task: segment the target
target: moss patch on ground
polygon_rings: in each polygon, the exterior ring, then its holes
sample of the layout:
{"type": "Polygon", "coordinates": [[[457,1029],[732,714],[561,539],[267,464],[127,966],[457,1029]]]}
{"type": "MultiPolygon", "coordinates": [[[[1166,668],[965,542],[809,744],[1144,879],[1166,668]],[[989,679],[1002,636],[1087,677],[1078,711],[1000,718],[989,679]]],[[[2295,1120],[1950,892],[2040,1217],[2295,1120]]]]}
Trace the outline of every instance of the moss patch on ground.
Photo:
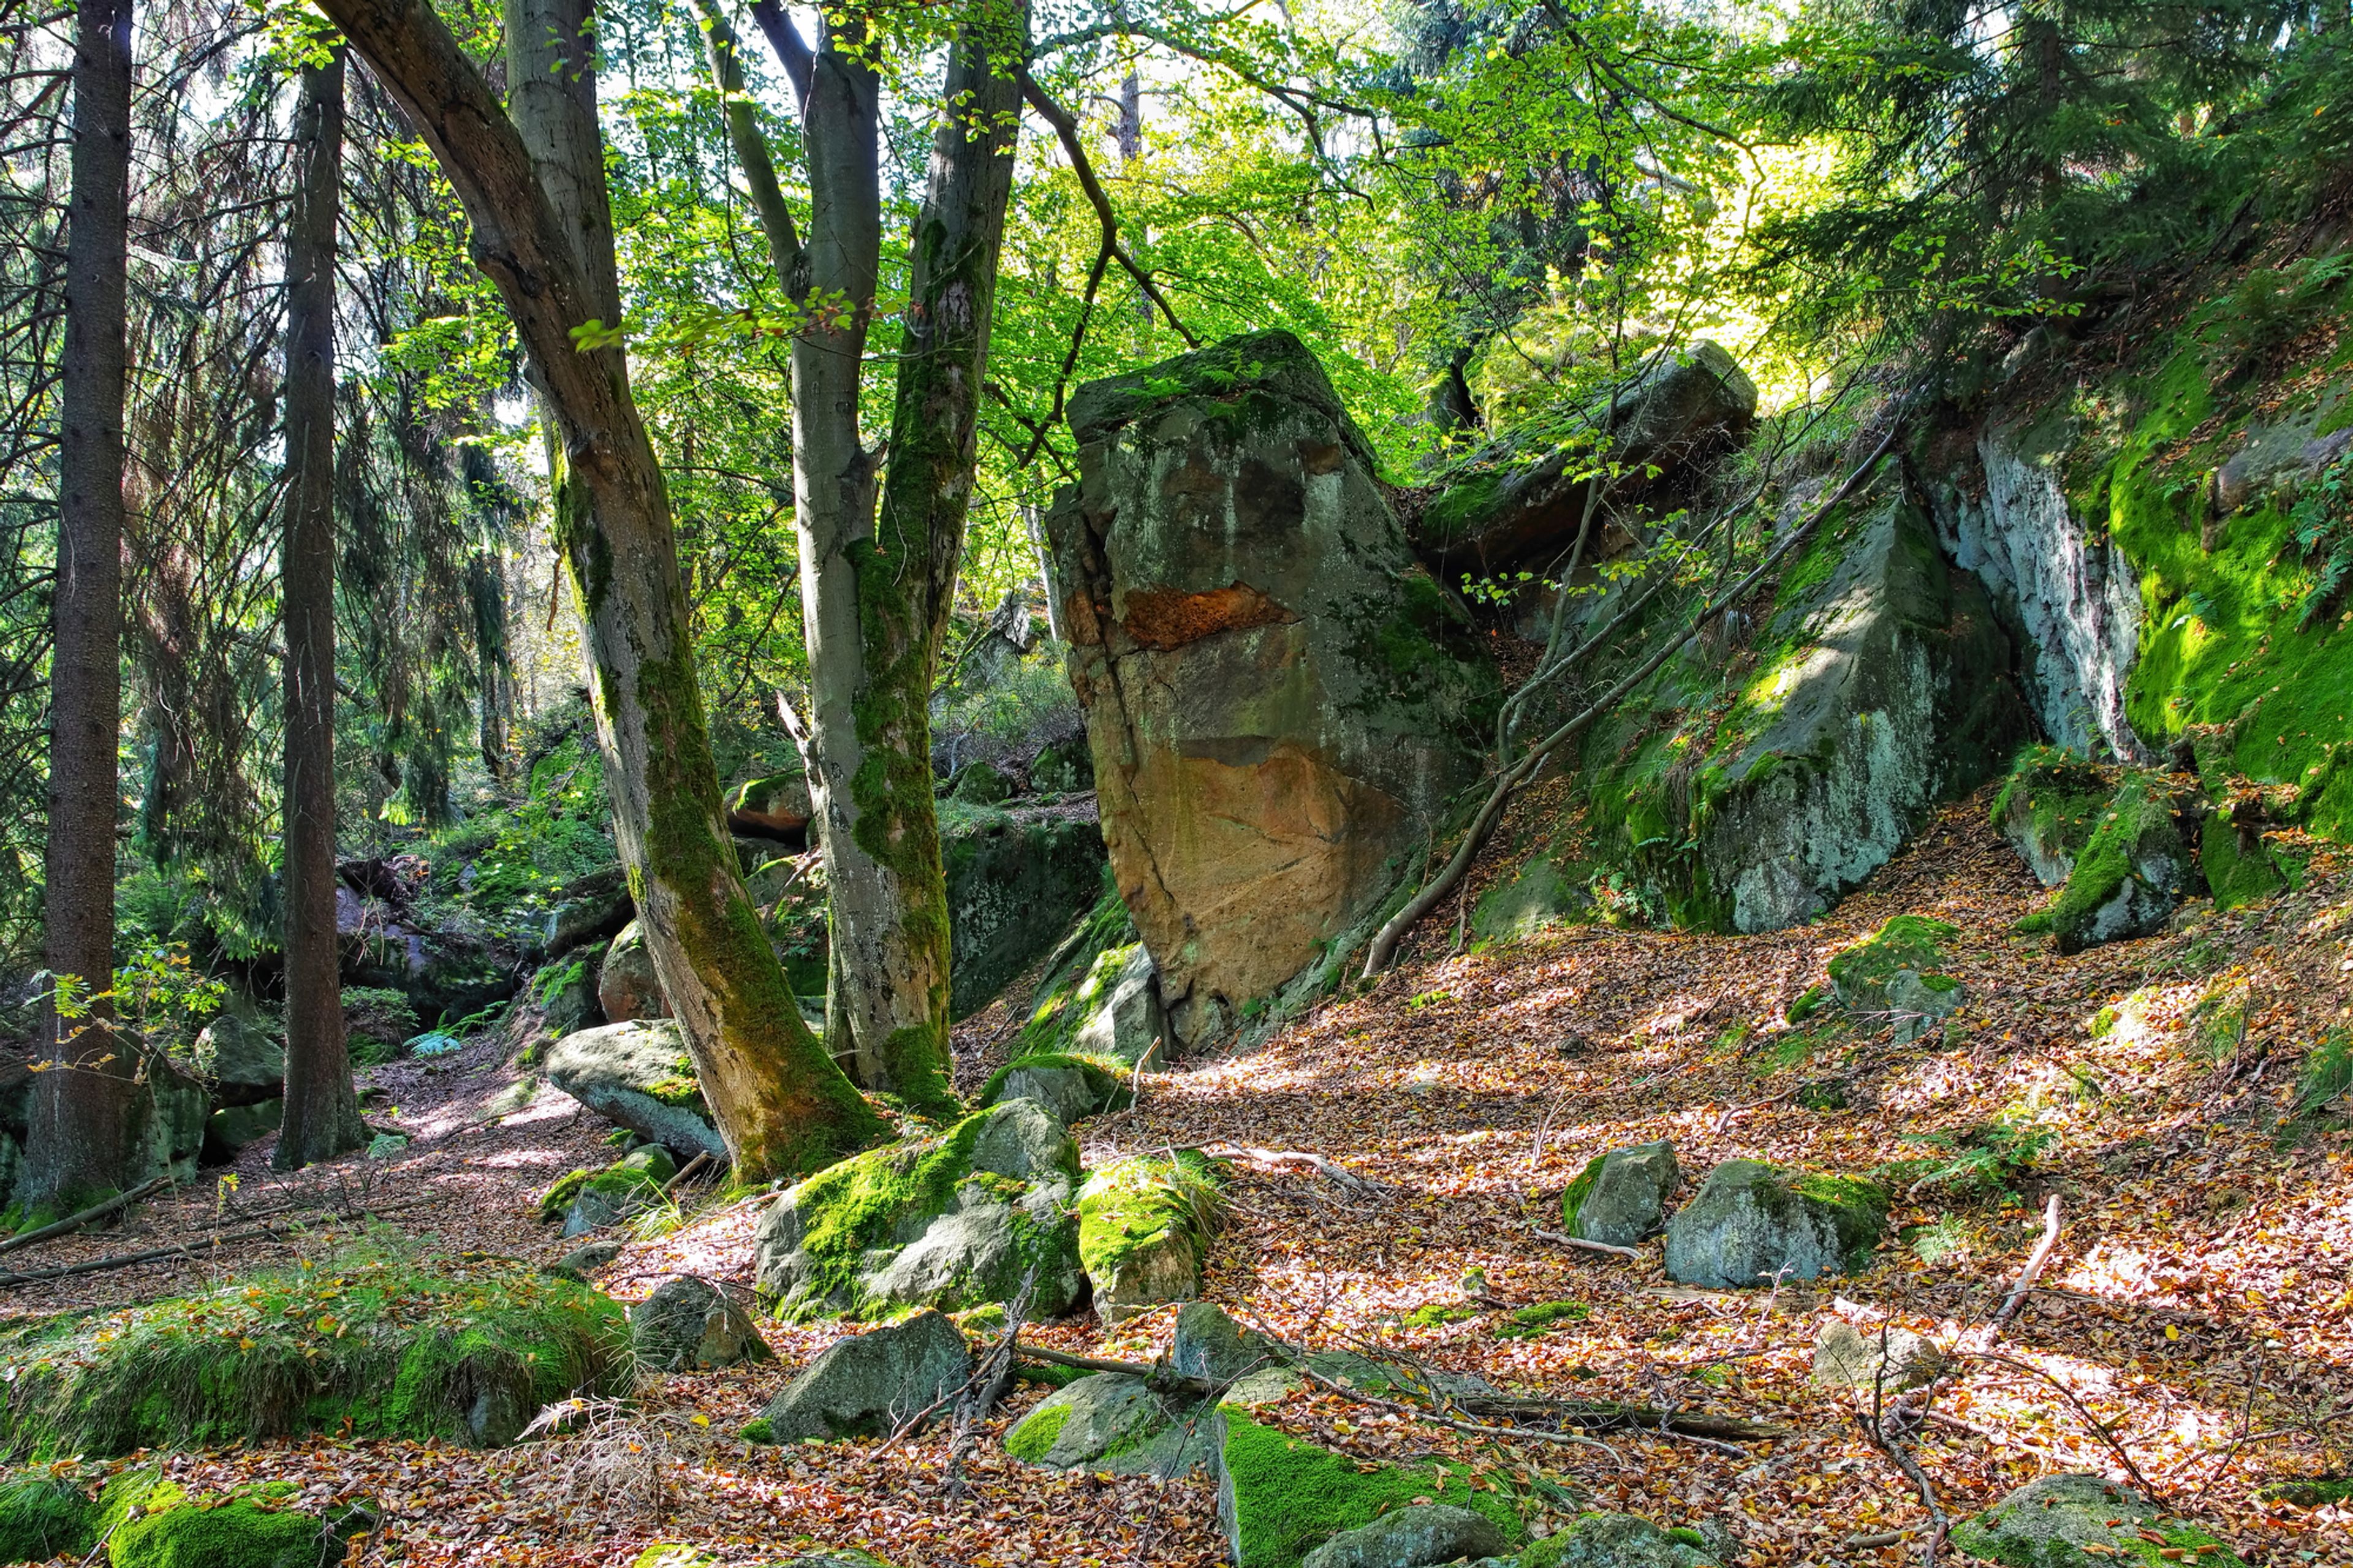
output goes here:
{"type": "Polygon", "coordinates": [[[1526,1539],[1519,1513],[1505,1498],[1470,1486],[1467,1470],[1450,1465],[1382,1467],[1366,1472],[1354,1460],[1256,1423],[1237,1407],[1221,1410],[1227,1427],[1222,1456],[1233,1500],[1233,1542],[1238,1568],[1296,1568],[1304,1553],[1339,1531],[1360,1527],[1390,1510],[1410,1506],[1419,1498],[1472,1510],[1491,1518],[1514,1544],[1526,1539]]]}
{"type": "Polygon", "coordinates": [[[142,1447],[223,1445],[342,1427],[362,1436],[435,1437],[489,1447],[510,1441],[540,1406],[582,1389],[618,1393],[629,1379],[629,1331],[624,1309],[586,1285],[509,1264],[414,1263],[402,1258],[359,1256],[328,1265],[252,1276],[203,1293],[104,1313],[46,1320],[0,1338],[0,1456],[10,1459],[119,1455],[142,1447]]]}
{"type": "Polygon", "coordinates": [[[1926,979],[1936,978],[1946,959],[1946,948],[1959,938],[1959,929],[1948,923],[1914,915],[1900,915],[1892,918],[1871,936],[1832,956],[1828,966],[1829,977],[1842,996],[1852,997],[1860,991],[1884,984],[1899,972],[1908,970],[1926,979]]]}

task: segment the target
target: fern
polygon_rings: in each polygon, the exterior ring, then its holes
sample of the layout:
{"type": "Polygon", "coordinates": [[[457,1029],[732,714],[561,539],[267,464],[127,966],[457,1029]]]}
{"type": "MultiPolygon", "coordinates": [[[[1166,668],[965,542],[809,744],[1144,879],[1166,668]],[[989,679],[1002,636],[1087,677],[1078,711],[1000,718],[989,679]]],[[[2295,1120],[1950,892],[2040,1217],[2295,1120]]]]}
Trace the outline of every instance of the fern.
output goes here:
{"type": "Polygon", "coordinates": [[[2295,503],[2290,515],[2295,539],[2311,572],[2311,581],[2300,604],[2299,629],[2306,629],[2332,611],[2353,575],[2353,452],[2332,463],[2295,503]]]}

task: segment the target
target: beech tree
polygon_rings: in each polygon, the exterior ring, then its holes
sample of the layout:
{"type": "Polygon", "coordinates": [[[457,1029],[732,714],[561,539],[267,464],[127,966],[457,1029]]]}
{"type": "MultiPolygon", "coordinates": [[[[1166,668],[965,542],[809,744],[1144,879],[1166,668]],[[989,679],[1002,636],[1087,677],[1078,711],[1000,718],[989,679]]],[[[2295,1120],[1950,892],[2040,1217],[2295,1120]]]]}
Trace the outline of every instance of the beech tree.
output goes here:
{"type": "Polygon", "coordinates": [[[806,1025],[745,889],[724,821],[692,651],[669,501],[617,343],[599,335],[619,318],[588,11],[575,0],[511,0],[505,14],[510,113],[427,0],[327,0],[322,7],[406,111],[459,197],[470,226],[473,257],[496,286],[531,360],[533,381],[551,418],[557,537],[580,611],[617,843],[660,980],[738,1171],[749,1177],[818,1165],[867,1142],[881,1124],[806,1025]]]}

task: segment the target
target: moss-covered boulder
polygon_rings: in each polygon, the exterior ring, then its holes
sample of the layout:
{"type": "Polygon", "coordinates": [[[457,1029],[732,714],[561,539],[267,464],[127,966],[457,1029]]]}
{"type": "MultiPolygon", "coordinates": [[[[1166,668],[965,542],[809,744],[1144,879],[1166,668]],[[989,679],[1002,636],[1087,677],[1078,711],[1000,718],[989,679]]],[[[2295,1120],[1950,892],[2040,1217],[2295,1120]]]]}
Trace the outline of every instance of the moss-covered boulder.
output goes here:
{"type": "Polygon", "coordinates": [[[281,1096],[285,1073],[285,1052],[282,1040],[272,1033],[259,1008],[247,995],[233,992],[224,1011],[199,1032],[195,1042],[194,1065],[216,1106],[227,1107],[255,1104],[281,1096]]]}
{"type": "Polygon", "coordinates": [[[1027,1099],[1041,1105],[1067,1127],[1092,1116],[1124,1108],[1134,1101],[1127,1075],[1119,1063],[1104,1058],[1068,1054],[1022,1055],[1002,1067],[987,1080],[976,1103],[985,1109],[1005,1100],[1027,1099]]]}
{"type": "Polygon", "coordinates": [[[2137,771],[2126,773],[2073,860],[2063,885],[2048,906],[2020,921],[2021,931],[2052,932],[2063,952],[2075,952],[2100,943],[2156,934],[2185,897],[2203,888],[2203,881],[2180,822],[2189,803],[2181,786],[2159,774],[2137,771]]]}
{"type": "Polygon", "coordinates": [[[0,1563],[44,1563],[59,1556],[82,1557],[94,1545],[97,1532],[94,1502],[76,1480],[43,1468],[18,1473],[0,1481],[0,1563]]]}
{"type": "Polygon", "coordinates": [[[1209,1242],[1223,1207],[1223,1177],[1215,1162],[1188,1148],[1173,1156],[1140,1154],[1093,1172],[1078,1194],[1080,1258],[1092,1283],[1094,1310],[1105,1323],[1116,1323],[1166,1302],[1193,1300],[1198,1295],[1209,1242]]]}
{"type": "Polygon", "coordinates": [[[1016,793],[1013,783],[1003,772],[987,761],[975,761],[957,769],[945,792],[954,800],[968,805],[987,805],[999,804],[1008,799],[1016,793]]]}
{"type": "Polygon", "coordinates": [[[782,1317],[797,1320],[825,1315],[879,1316],[914,1305],[953,1310],[1012,1300],[1029,1278],[1029,1312],[1033,1319],[1057,1315],[1075,1299],[1082,1284],[1075,1218],[1069,1211],[1079,1180],[1078,1149],[1060,1122],[1034,1102],[1014,1099],[965,1119],[940,1134],[868,1152],[819,1172],[782,1194],[758,1226],[754,1242],[758,1289],[782,1317]]]}
{"type": "Polygon", "coordinates": [[[959,1017],[979,1009],[1053,947],[1098,895],[1106,857],[1102,834],[1092,811],[1077,807],[1024,805],[1008,808],[970,804],[960,795],[940,811],[941,847],[951,930],[951,1009],[959,1017]]]}
{"type": "Polygon", "coordinates": [[[361,1436],[439,1437],[488,1447],[511,1442],[543,1405],[584,1389],[616,1393],[627,1384],[630,1359],[628,1321],[620,1306],[580,1283],[510,1265],[364,1258],[238,1279],[213,1290],[101,1314],[54,1319],[16,1329],[0,1341],[0,1458],[45,1459],[64,1455],[114,1456],[142,1447],[215,1446],[344,1427],[361,1436]]]}
{"type": "Polygon", "coordinates": [[[1305,1555],[1302,1568],[1428,1568],[1431,1565],[1489,1558],[1507,1548],[1504,1530],[1483,1514],[1446,1503],[1427,1503],[1394,1510],[1354,1529],[1340,1532],[1305,1555]]]}
{"type": "Polygon", "coordinates": [[[549,1048],[543,1068],[548,1081],[606,1120],[663,1146],[683,1160],[700,1152],[723,1162],[729,1153],[702,1096],[691,1058],[675,1023],[665,1019],[612,1024],[566,1036],[549,1048]]]}
{"type": "Polygon", "coordinates": [[[562,1224],[562,1236],[567,1239],[597,1230],[649,1208],[660,1200],[665,1184],[677,1173],[674,1161],[659,1144],[635,1151],[603,1169],[577,1169],[558,1179],[537,1197],[540,1218],[562,1224]]]}
{"type": "Polygon", "coordinates": [[[702,1371],[775,1359],[748,1313],[721,1289],[698,1277],[680,1276],[666,1280],[628,1310],[633,1346],[639,1365],[661,1372],[702,1371]]]}
{"type": "Polygon", "coordinates": [[[1665,1206],[1681,1182],[1681,1169],[1671,1141],[1662,1141],[1609,1152],[1592,1159],[1564,1193],[1562,1206],[1565,1227],[1569,1235],[1610,1245],[1631,1247],[1655,1232],[1663,1220],[1665,1206]]]}
{"type": "Polygon", "coordinates": [[[2094,1475],[2063,1474],[2043,1477],[2011,1492],[1989,1510],[1954,1526],[1951,1544],[1971,1556],[2015,1568],[2094,1568],[2120,1563],[2158,1568],[2172,1563],[2192,1562],[2213,1568],[2242,1568],[2242,1560],[2205,1531],[2184,1521],[2164,1519],[2150,1502],[2121,1485],[2094,1475]]]}
{"type": "Polygon", "coordinates": [[[1833,955],[1828,967],[1834,994],[1847,1011],[1870,1025],[1893,1024],[1897,1044],[1907,1043],[1929,1031],[1967,1002],[1967,987],[1957,978],[1944,972],[1948,946],[1959,937],[1958,927],[1912,914],[1892,917],[1873,934],[1833,955]]]}
{"type": "Polygon", "coordinates": [[[280,1128],[284,1103],[280,1098],[255,1103],[226,1106],[208,1116],[198,1158],[199,1165],[216,1165],[233,1161],[243,1150],[280,1128]]]}
{"type": "Polygon", "coordinates": [[[881,1329],[836,1341],[776,1396],[761,1413],[762,1440],[772,1442],[887,1434],[958,1390],[972,1376],[973,1358],[963,1335],[945,1315],[927,1310],[881,1329]]]}
{"type": "Polygon", "coordinates": [[[1695,1530],[1665,1530],[1635,1515],[1611,1512],[1584,1513],[1553,1534],[1533,1544],[1520,1556],[1519,1568],[1717,1568],[1720,1560],[1695,1530]]]}
{"type": "Polygon", "coordinates": [[[1075,1379],[1038,1405],[1007,1433],[1006,1448],[1013,1458],[1046,1468],[1103,1469],[1117,1474],[1179,1475],[1210,1460],[1212,1447],[1208,1430],[1209,1413],[1198,1400],[1174,1391],[1154,1387],[1146,1378],[1121,1373],[1095,1373],[1075,1379]]]}
{"type": "Polygon", "coordinates": [[[605,1018],[614,1024],[670,1017],[671,1009],[660,984],[640,923],[633,919],[612,940],[601,959],[596,986],[598,1001],[605,1018]]]}
{"type": "Polygon", "coordinates": [[[1733,1160],[1714,1168],[1692,1200],[1669,1223],[1664,1255],[1667,1274],[1679,1283],[1722,1289],[1801,1280],[1856,1270],[1863,1266],[1885,1232],[1889,1203],[1885,1192],[1867,1181],[1792,1170],[1749,1160],[1733,1160]]]}
{"type": "Polygon", "coordinates": [[[1034,994],[1031,1015],[1017,1044],[1019,1055],[1082,1055],[1154,1070],[1159,1067],[1170,1030],[1158,994],[1157,974],[1148,950],[1136,937],[1133,922],[1115,888],[1109,888],[1052,956],[1034,994]]]}
{"type": "Polygon", "coordinates": [[[283,1481],[220,1494],[195,1494],[151,1471],[132,1471],[110,1482],[95,1510],[95,1521],[103,1532],[111,1568],[331,1568],[345,1560],[350,1539],[373,1528],[376,1516],[366,1504],[353,1504],[324,1517],[292,1507],[296,1488],[283,1481]]]}
{"type": "Polygon", "coordinates": [[[2045,888],[2063,884],[2099,823],[2116,787],[2115,773],[2056,746],[2033,746],[2021,751],[1994,800],[1990,813],[1993,826],[2010,843],[2045,888]]]}
{"type": "Polygon", "coordinates": [[[1289,332],[1252,334],[1079,390],[1071,408],[1082,479],[1060,494],[1048,519],[1076,690],[1086,711],[1103,827],[1115,877],[1154,958],[1176,1039],[1188,1043],[1219,1037],[1361,921],[1384,897],[1433,814],[1476,772],[1479,739],[1497,689],[1461,609],[1415,562],[1377,480],[1377,462],[1311,353],[1289,332]]]}
{"type": "Polygon", "coordinates": [[[1219,1509],[1232,1562],[1240,1568],[1298,1568],[1306,1554],[1341,1533],[1369,1524],[1390,1511],[1427,1502],[1468,1510],[1493,1523],[1506,1548],[1526,1540],[1523,1522],[1509,1502],[1495,1492],[1472,1488],[1468,1469],[1450,1464],[1364,1467],[1359,1462],[1255,1421],[1240,1409],[1226,1407],[1215,1417],[1224,1427],[1219,1442],[1219,1509]]]}

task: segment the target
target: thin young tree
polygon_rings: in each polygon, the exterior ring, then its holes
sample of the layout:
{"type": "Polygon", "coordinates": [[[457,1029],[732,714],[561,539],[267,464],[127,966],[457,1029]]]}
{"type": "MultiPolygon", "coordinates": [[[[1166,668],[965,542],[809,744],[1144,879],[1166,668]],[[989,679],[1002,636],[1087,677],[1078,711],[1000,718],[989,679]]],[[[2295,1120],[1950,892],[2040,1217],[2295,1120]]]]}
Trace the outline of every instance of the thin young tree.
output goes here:
{"type": "Polygon", "coordinates": [[[117,750],[120,731],[126,321],[132,16],[131,0],[83,0],[77,17],[59,459],[59,514],[54,599],[45,890],[45,961],[52,987],[29,1119],[27,1161],[17,1197],[30,1208],[60,1207],[131,1181],[139,1050],[113,1029],[108,998],[113,971],[115,842],[119,800],[117,750]]]}
{"type": "Polygon", "coordinates": [[[555,531],[580,611],[617,837],[658,973],[739,1173],[751,1178],[819,1165],[865,1143],[881,1124],[799,1017],[794,994],[747,892],[725,825],[692,648],[669,500],[617,340],[618,290],[606,190],[590,17],[580,0],[511,0],[506,11],[509,104],[502,104],[428,0],[322,0],[322,7],[415,123],[466,209],[476,258],[497,288],[530,357],[533,381],[554,426],[555,531]]]}
{"type": "Polygon", "coordinates": [[[285,639],[284,858],[287,1039],[283,1121],[272,1164],[288,1171],[358,1148],[364,1137],[350,1068],[338,968],[334,757],[336,522],[334,518],[335,286],[345,75],[343,47],[337,41],[302,68],[295,133],[295,192],[288,240],[284,431],[287,468],[281,568],[285,639]]]}

